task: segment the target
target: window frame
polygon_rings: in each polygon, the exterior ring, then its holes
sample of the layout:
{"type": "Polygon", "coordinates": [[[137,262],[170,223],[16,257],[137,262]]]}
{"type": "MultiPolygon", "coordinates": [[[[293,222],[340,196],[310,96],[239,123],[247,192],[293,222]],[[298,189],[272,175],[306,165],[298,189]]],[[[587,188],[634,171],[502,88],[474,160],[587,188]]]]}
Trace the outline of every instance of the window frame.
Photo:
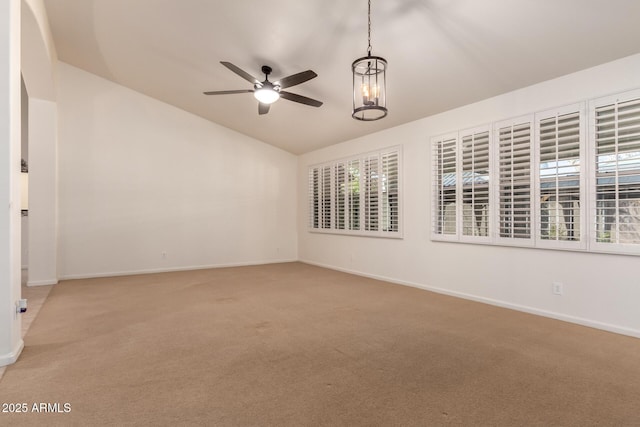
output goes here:
{"type": "Polygon", "coordinates": [[[534,117],[533,114],[516,117],[498,122],[493,125],[493,134],[492,145],[498,149],[494,149],[494,158],[492,175],[493,177],[493,191],[495,202],[495,207],[493,219],[493,244],[506,246],[531,247],[535,245],[534,237],[535,233],[534,227],[535,225],[533,201],[534,185],[534,178],[532,173],[534,162],[534,153],[533,144],[535,140],[535,132],[534,117]],[[500,131],[509,127],[512,128],[521,126],[526,124],[529,126],[529,141],[530,145],[529,152],[529,209],[531,213],[529,222],[530,236],[527,238],[520,238],[501,236],[501,205],[502,201],[500,196],[501,192],[500,167],[500,131]]]}
{"type": "Polygon", "coordinates": [[[493,178],[491,172],[493,168],[493,130],[490,125],[484,125],[459,131],[458,133],[457,150],[457,173],[456,184],[461,183],[457,192],[456,212],[457,225],[456,227],[459,234],[459,241],[463,242],[484,243],[489,243],[493,240],[492,235],[494,229],[494,225],[492,220],[493,212],[493,190],[492,192],[493,178]],[[473,137],[484,133],[488,133],[488,168],[487,173],[489,182],[487,184],[488,198],[487,217],[486,222],[487,232],[487,236],[465,235],[465,205],[464,148],[464,139],[468,136],[473,137]]]}
{"type": "Polygon", "coordinates": [[[610,253],[633,255],[640,255],[640,243],[636,244],[624,243],[606,243],[597,241],[597,233],[596,229],[597,219],[597,169],[596,164],[598,156],[597,151],[598,149],[596,135],[597,120],[596,111],[597,109],[608,105],[624,103],[634,100],[640,100],[640,89],[636,89],[594,99],[588,102],[589,119],[589,143],[590,141],[588,161],[591,167],[589,173],[590,182],[589,195],[588,221],[590,234],[589,235],[589,249],[595,252],[610,253]]]}
{"type": "MultiPolygon", "coordinates": [[[[640,145],[640,89],[635,89],[503,120],[495,121],[487,125],[429,137],[431,160],[430,228],[431,240],[503,246],[525,247],[583,252],[640,255],[640,220],[638,210],[640,197],[640,145]],[[561,152],[574,152],[576,147],[555,145],[556,161],[550,160],[551,165],[549,175],[556,179],[551,195],[560,196],[578,197],[579,228],[579,238],[575,240],[545,239],[541,234],[543,223],[542,200],[544,179],[541,174],[541,123],[551,118],[574,114],[578,117],[579,176],[578,181],[579,189],[562,194],[561,180],[571,181],[571,171],[562,171],[576,157],[560,157],[561,152]],[[501,169],[501,130],[515,126],[524,129],[528,126],[529,153],[530,213],[530,238],[501,237],[501,169]],[[633,226],[623,228],[630,243],[597,242],[598,211],[606,208],[598,208],[598,195],[605,192],[607,188],[598,187],[598,143],[596,139],[597,109],[616,104],[625,104],[625,121],[621,126],[615,121],[615,154],[619,144],[623,144],[623,153],[631,153],[630,161],[624,158],[624,164],[620,165],[620,157],[615,158],[616,179],[620,171],[630,178],[623,185],[630,185],[620,190],[620,180],[615,180],[616,189],[614,193],[616,224],[630,222],[633,226]],[[463,142],[464,136],[487,126],[491,127],[490,152],[492,150],[489,175],[490,183],[489,207],[490,227],[489,236],[464,236],[463,202],[464,184],[462,180],[463,142]],[[444,234],[444,209],[442,203],[444,167],[440,166],[444,157],[438,158],[439,146],[445,142],[455,141],[455,162],[448,165],[455,164],[455,233],[444,234]],[[621,206],[628,206],[617,201],[631,199],[629,211],[620,212],[621,206]],[[625,128],[624,141],[618,142],[618,128],[625,128]],[[620,215],[627,215],[628,221],[618,219],[620,215]],[[562,159],[570,161],[563,165],[562,159]]],[[[556,213],[557,222],[566,221],[566,213],[556,213]]],[[[573,188],[573,183],[565,184],[573,188]]]]}
{"type": "MultiPolygon", "coordinates": [[[[458,222],[459,215],[456,209],[460,203],[459,199],[460,195],[457,187],[458,179],[459,165],[458,144],[459,146],[458,131],[437,136],[431,137],[432,167],[432,184],[431,188],[432,194],[431,200],[432,206],[431,236],[432,240],[449,241],[459,241],[460,230],[458,222]],[[443,219],[442,224],[439,223],[441,213],[438,208],[444,205],[440,201],[439,195],[436,191],[437,186],[442,183],[440,191],[444,190],[444,177],[441,181],[437,178],[439,170],[438,165],[439,158],[435,154],[437,150],[436,143],[443,143],[453,141],[455,144],[454,155],[455,157],[453,163],[455,166],[454,178],[455,202],[456,206],[455,213],[455,233],[451,234],[437,231],[446,226],[443,219]]],[[[446,209],[444,209],[441,215],[446,215],[446,209]]]]}
{"type": "Polygon", "coordinates": [[[585,236],[588,232],[586,219],[587,215],[586,208],[588,204],[587,197],[587,190],[588,162],[586,154],[589,141],[585,138],[587,117],[585,103],[576,103],[540,112],[535,114],[534,163],[535,174],[534,178],[535,188],[533,201],[534,205],[534,216],[535,246],[542,248],[577,250],[583,251],[587,249],[587,240],[585,236]],[[580,218],[579,225],[580,229],[579,240],[570,241],[542,239],[541,234],[542,180],[539,175],[541,138],[540,125],[542,121],[555,117],[565,116],[578,113],[579,121],[578,129],[579,133],[579,163],[580,175],[578,180],[580,204],[579,208],[580,218]]]}
{"type": "MultiPolygon", "coordinates": [[[[402,239],[403,235],[402,154],[402,146],[399,145],[308,166],[309,185],[308,218],[307,226],[308,232],[314,233],[402,239]],[[331,203],[329,223],[329,228],[315,227],[314,207],[315,197],[312,179],[316,171],[321,171],[327,168],[330,170],[330,197],[331,203]],[[397,181],[393,183],[397,188],[397,195],[394,205],[397,212],[393,214],[389,199],[389,187],[387,175],[385,160],[396,157],[397,181]],[[344,228],[340,228],[340,224],[338,189],[340,185],[336,171],[340,166],[344,166],[344,228]],[[371,218],[375,218],[376,229],[367,230],[365,226],[371,226],[371,218]],[[352,175],[351,171],[357,169],[357,180],[351,180],[352,175]],[[387,231],[384,226],[386,213],[388,224],[392,224],[387,231]],[[367,168],[367,164],[371,165],[371,160],[375,160],[375,168],[367,168]],[[369,190],[373,184],[375,188],[375,198],[369,190]],[[367,176],[367,172],[374,173],[375,177],[367,176]],[[353,187],[357,187],[357,193],[353,193],[353,187]],[[358,229],[351,228],[357,223],[358,229]],[[353,194],[357,194],[357,198],[352,198],[353,194]],[[375,204],[368,203],[375,200],[375,204]],[[384,180],[388,185],[383,185],[384,180]]],[[[319,209],[318,225],[323,224],[323,215],[319,209]]]]}

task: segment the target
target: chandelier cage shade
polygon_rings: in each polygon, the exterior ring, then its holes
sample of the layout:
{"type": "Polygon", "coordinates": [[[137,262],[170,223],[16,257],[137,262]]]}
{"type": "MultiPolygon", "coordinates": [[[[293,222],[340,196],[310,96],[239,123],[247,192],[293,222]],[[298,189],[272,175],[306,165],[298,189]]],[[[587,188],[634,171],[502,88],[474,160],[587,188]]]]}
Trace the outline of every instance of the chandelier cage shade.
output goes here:
{"type": "Polygon", "coordinates": [[[381,57],[368,55],[354,61],[352,65],[353,83],[353,109],[352,118],[364,121],[373,121],[384,118],[387,114],[386,101],[386,79],[387,63],[385,59],[381,57]]]}
{"type": "Polygon", "coordinates": [[[386,80],[387,62],[384,58],[372,55],[371,38],[371,0],[368,0],[368,41],[367,56],[356,59],[352,64],[353,86],[353,103],[352,118],[364,121],[374,121],[384,118],[388,112],[386,105],[386,80]]]}

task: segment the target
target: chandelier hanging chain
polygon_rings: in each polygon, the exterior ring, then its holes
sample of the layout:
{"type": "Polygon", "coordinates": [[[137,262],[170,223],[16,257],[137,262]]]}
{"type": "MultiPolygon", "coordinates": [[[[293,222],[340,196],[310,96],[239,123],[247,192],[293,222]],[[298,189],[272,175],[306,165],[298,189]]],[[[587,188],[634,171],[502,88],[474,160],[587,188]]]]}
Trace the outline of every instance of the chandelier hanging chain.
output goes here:
{"type": "Polygon", "coordinates": [[[368,47],[367,51],[369,56],[371,55],[372,46],[371,45],[371,0],[368,0],[368,47]]]}

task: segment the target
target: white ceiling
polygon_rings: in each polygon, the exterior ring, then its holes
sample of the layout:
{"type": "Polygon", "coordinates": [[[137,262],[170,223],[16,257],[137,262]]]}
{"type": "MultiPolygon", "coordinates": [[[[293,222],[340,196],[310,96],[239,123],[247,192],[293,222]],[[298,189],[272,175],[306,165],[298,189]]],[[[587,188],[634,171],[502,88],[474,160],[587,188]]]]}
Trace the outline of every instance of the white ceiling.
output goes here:
{"type": "Polygon", "coordinates": [[[351,118],[351,62],[367,53],[367,0],[45,0],[59,59],[63,61],[200,116],[293,153],[303,153],[414,120],[549,79],[640,52],[640,0],[372,0],[372,54],[385,57],[389,64],[387,89],[389,116],[377,122],[360,122],[351,118]],[[268,115],[258,116],[256,99],[250,93],[219,96],[204,96],[203,91],[252,88],[250,84],[221,65],[219,61],[229,61],[263,81],[260,69],[265,64],[274,68],[270,81],[311,68],[319,77],[286,90],[323,101],[323,107],[315,108],[283,100],[273,104],[268,115]]]}

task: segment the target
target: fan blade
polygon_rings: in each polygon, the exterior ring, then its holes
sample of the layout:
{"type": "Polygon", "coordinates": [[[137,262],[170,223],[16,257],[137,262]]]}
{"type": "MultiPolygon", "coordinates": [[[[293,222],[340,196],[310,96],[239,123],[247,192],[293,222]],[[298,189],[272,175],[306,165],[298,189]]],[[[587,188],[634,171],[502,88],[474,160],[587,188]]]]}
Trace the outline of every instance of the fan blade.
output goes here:
{"type": "Polygon", "coordinates": [[[315,107],[320,107],[323,103],[319,101],[300,95],[281,90],[279,93],[282,98],[295,102],[315,107]]]}
{"type": "Polygon", "coordinates": [[[253,84],[260,83],[256,78],[241,69],[233,64],[229,62],[221,61],[222,66],[223,65],[229,69],[236,74],[253,84]]]}
{"type": "Polygon", "coordinates": [[[244,89],[242,90],[235,90],[215,91],[211,91],[203,92],[203,94],[208,95],[221,95],[230,94],[249,93],[254,92],[254,90],[244,89]]]}
{"type": "Polygon", "coordinates": [[[259,107],[258,111],[260,115],[263,115],[268,113],[270,108],[270,104],[259,103],[259,107]]]}
{"type": "Polygon", "coordinates": [[[281,88],[285,88],[294,86],[302,83],[317,77],[317,74],[311,70],[307,70],[281,79],[274,84],[278,84],[281,88]]]}

